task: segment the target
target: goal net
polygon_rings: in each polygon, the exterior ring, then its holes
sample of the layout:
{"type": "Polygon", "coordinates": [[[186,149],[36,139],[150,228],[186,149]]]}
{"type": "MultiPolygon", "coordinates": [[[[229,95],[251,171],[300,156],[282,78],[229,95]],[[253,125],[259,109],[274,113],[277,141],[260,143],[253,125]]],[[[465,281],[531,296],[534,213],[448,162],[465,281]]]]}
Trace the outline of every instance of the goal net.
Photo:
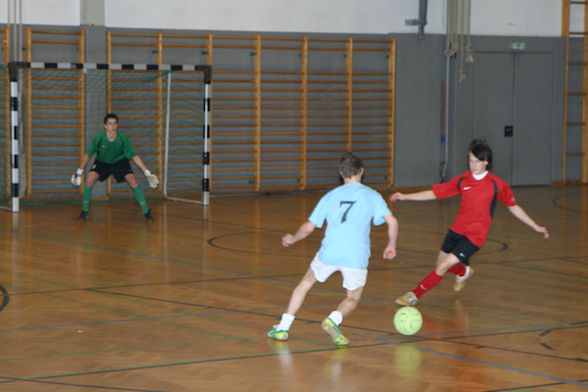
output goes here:
{"type": "MultiPolygon", "coordinates": [[[[103,130],[103,119],[106,113],[116,113],[119,118],[119,130],[128,136],[135,150],[153,173],[158,175],[164,185],[152,191],[140,170],[136,170],[137,178],[147,195],[208,204],[208,96],[210,80],[210,67],[194,65],[87,64],[67,63],[63,64],[21,63],[18,74],[20,134],[21,168],[21,195],[30,200],[64,199],[78,197],[80,190],[71,188],[69,179],[95,135],[103,130]]],[[[127,185],[109,181],[102,190],[95,189],[94,196],[112,199],[130,197],[127,185]]]]}

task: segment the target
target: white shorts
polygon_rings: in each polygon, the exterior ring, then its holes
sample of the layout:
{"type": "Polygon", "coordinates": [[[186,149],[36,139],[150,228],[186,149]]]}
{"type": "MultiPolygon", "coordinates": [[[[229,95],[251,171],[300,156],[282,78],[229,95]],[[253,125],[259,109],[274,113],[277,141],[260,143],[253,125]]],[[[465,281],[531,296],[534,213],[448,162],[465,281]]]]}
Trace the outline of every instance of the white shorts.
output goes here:
{"type": "Polygon", "coordinates": [[[348,290],[355,290],[361,287],[365,286],[367,278],[367,269],[357,269],[341,266],[324,264],[319,258],[317,253],[312,261],[310,266],[314,273],[314,275],[317,281],[322,283],[326,281],[333,273],[338,271],[341,272],[343,279],[343,287],[348,290]]]}

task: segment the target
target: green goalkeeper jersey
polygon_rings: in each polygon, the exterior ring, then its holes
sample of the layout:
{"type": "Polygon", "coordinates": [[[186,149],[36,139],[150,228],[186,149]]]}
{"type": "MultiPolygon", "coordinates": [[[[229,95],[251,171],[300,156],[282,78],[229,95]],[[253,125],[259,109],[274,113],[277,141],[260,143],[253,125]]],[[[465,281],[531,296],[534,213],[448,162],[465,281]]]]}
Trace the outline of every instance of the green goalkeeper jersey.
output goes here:
{"type": "Polygon", "coordinates": [[[130,141],[127,136],[122,133],[118,132],[115,140],[111,142],[108,138],[105,130],[95,136],[86,154],[90,157],[95,153],[97,154],[96,160],[104,163],[111,164],[126,158],[131,160],[136,154],[130,141]]]}

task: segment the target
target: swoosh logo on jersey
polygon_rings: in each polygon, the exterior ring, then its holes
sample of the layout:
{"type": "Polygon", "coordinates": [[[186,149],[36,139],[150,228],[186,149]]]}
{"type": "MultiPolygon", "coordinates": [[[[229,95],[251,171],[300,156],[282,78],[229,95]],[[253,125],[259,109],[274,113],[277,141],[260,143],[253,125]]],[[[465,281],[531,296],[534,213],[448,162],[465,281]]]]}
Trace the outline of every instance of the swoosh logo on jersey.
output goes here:
{"type": "Polygon", "coordinates": [[[466,186],[462,189],[464,189],[464,191],[469,189],[472,187],[470,186],[466,186]]]}

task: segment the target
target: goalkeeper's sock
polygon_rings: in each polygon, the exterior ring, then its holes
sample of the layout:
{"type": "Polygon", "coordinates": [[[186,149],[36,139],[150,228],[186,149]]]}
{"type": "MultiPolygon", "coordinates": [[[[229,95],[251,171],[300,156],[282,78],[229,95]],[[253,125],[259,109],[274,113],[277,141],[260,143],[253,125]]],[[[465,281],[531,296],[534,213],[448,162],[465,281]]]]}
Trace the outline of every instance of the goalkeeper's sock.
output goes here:
{"type": "Polygon", "coordinates": [[[137,186],[138,187],[133,188],[133,192],[137,201],[140,204],[143,214],[145,214],[149,212],[149,208],[148,208],[144,193],[141,187],[137,186]]]}
{"type": "Polygon", "coordinates": [[[83,196],[82,211],[87,212],[89,211],[89,207],[91,199],[93,187],[91,187],[85,186],[83,192],[83,196]]]}

